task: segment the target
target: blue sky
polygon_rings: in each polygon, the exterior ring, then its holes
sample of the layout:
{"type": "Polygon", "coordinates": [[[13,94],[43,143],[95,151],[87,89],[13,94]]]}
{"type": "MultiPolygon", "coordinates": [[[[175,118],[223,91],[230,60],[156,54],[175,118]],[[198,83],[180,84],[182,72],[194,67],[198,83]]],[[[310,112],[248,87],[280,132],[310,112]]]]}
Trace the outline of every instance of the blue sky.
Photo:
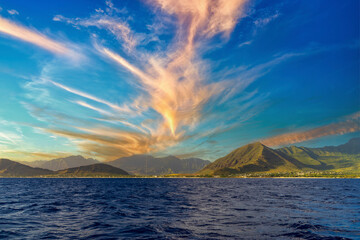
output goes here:
{"type": "Polygon", "coordinates": [[[354,137],[359,137],[360,124],[359,43],[359,1],[270,1],[218,0],[181,1],[169,0],[127,1],[40,1],[0,0],[0,156],[16,160],[38,160],[77,154],[94,157],[104,161],[135,154],[190,156],[213,160],[244,144],[257,141],[273,147],[299,145],[312,147],[341,144],[354,137]]]}

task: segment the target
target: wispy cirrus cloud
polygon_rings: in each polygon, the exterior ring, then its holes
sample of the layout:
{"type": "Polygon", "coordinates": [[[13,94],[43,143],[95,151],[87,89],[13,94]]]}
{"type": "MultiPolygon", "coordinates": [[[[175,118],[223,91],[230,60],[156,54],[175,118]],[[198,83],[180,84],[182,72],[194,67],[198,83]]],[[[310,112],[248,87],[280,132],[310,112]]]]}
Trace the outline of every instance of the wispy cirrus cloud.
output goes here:
{"type": "Polygon", "coordinates": [[[254,21],[255,26],[258,27],[263,27],[280,16],[280,14],[281,13],[277,12],[273,14],[265,17],[259,18],[254,21]]]}
{"type": "Polygon", "coordinates": [[[211,83],[204,72],[205,64],[198,54],[196,49],[201,47],[202,42],[212,37],[217,34],[222,34],[228,37],[241,15],[242,11],[246,2],[242,0],[226,1],[221,0],[213,1],[204,0],[195,2],[191,1],[162,1],[149,1],[151,5],[158,7],[167,14],[174,15],[177,20],[177,34],[172,47],[166,52],[161,55],[166,57],[157,57],[160,55],[139,54],[148,57],[143,60],[143,64],[147,66],[146,70],[141,70],[128,62],[125,58],[114,52],[106,48],[100,48],[101,52],[135,75],[138,79],[141,87],[147,94],[151,108],[160,114],[164,120],[163,124],[168,128],[173,136],[176,136],[177,131],[183,127],[188,126],[194,126],[200,119],[203,106],[213,97],[221,93],[225,88],[224,84],[215,82],[211,83]]]}
{"type": "Polygon", "coordinates": [[[6,11],[11,15],[19,15],[19,12],[17,10],[13,9],[9,10],[6,11]]]}
{"type": "Polygon", "coordinates": [[[345,117],[345,120],[323,126],[308,130],[296,132],[287,133],[261,140],[264,145],[271,146],[280,146],[292,144],[307,141],[318,138],[333,135],[340,135],[348,133],[356,132],[360,131],[360,111],[349,116],[345,117]]]}
{"type": "MultiPolygon", "coordinates": [[[[136,48],[139,43],[145,44],[144,39],[156,39],[151,32],[149,37],[141,33],[132,31],[130,25],[124,19],[113,14],[119,12],[111,2],[107,1],[105,10],[97,9],[96,13],[87,18],[67,18],[61,15],[56,15],[53,20],[67,23],[77,28],[84,27],[94,27],[107,30],[121,42],[128,55],[123,56],[99,43],[95,44],[96,49],[104,56],[118,64],[136,77],[132,83],[138,89],[139,95],[123,105],[127,107],[121,107],[108,101],[82,91],[51,80],[48,81],[58,88],[103,105],[99,106],[79,100],[72,101],[83,107],[94,111],[103,116],[94,118],[105,123],[117,124],[109,130],[104,126],[73,126],[74,129],[49,129],[45,131],[72,139],[79,139],[78,145],[81,149],[94,153],[100,153],[111,158],[108,153],[116,152],[118,156],[154,152],[158,152],[185,140],[194,135],[194,131],[197,125],[203,123],[203,118],[207,117],[206,123],[210,121],[208,111],[203,108],[217,98],[234,84],[234,80],[230,81],[221,81],[212,78],[207,72],[207,62],[203,59],[198,51],[215,35],[220,35],[227,38],[242,15],[246,1],[240,0],[203,0],[194,3],[190,1],[148,1],[149,5],[158,13],[159,18],[175,18],[176,31],[174,39],[164,51],[153,53],[136,48]],[[130,56],[136,59],[136,64],[126,58],[130,56]],[[123,127],[133,129],[124,131],[123,127]]],[[[151,29],[159,29],[153,25],[151,29]]]]}
{"type": "Polygon", "coordinates": [[[4,18],[0,16],[0,33],[4,34],[22,41],[28,42],[44,49],[58,55],[62,55],[77,59],[81,56],[77,53],[70,47],[66,43],[52,39],[49,37],[37,31],[26,27],[4,18]]]}
{"type": "Polygon", "coordinates": [[[84,19],[71,19],[58,15],[54,17],[54,21],[62,21],[77,27],[85,27],[94,26],[101,29],[106,27],[117,39],[121,39],[128,53],[123,55],[97,42],[95,46],[99,53],[116,63],[134,76],[132,84],[138,89],[139,95],[120,106],[95,96],[54,81],[49,80],[54,86],[83,98],[93,101],[104,106],[96,105],[79,100],[73,102],[85,108],[92,110],[102,116],[93,118],[108,124],[116,125],[111,127],[91,125],[84,127],[74,125],[72,129],[60,128],[44,130],[70,139],[79,140],[77,144],[82,150],[106,156],[106,160],[117,155],[122,156],[145,153],[155,153],[176,145],[190,138],[207,137],[202,133],[197,132],[204,124],[221,132],[231,128],[254,115],[259,109],[252,109],[264,96],[255,99],[256,90],[233,99],[254,81],[268,72],[274,66],[288,59],[302,54],[293,53],[277,56],[271,61],[251,67],[241,67],[228,76],[224,75],[220,77],[209,74],[210,63],[203,59],[200,50],[208,47],[213,36],[221,36],[226,40],[230,35],[236,24],[243,15],[247,1],[237,0],[232,1],[218,0],[186,1],[158,0],[160,1],[147,1],[160,18],[174,17],[176,28],[174,37],[168,47],[161,52],[154,53],[136,48],[136,44],[132,45],[126,40],[127,36],[140,36],[132,31],[130,25],[119,18],[110,15],[109,10],[97,10],[95,15],[84,19]],[[220,120],[218,114],[212,110],[220,105],[228,105],[229,114],[221,113],[229,116],[220,120]],[[126,31],[110,31],[109,19],[116,20],[110,23],[112,28],[119,23],[126,27],[126,31]],[[232,108],[234,104],[238,106],[236,110],[232,108]],[[243,117],[239,117],[243,112],[247,113],[243,117]],[[227,121],[220,125],[218,121],[227,121]],[[126,130],[122,127],[131,128],[126,130]]]}

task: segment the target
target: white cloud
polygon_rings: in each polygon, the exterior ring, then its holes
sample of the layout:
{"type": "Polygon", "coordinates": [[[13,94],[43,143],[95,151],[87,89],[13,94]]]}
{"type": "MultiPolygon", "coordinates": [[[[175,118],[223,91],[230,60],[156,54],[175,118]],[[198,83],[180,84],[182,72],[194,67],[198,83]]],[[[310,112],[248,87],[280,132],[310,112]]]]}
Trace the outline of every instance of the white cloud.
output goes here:
{"type": "Polygon", "coordinates": [[[12,15],[19,15],[19,12],[14,9],[10,9],[12,10],[7,10],[8,13],[12,15]]]}
{"type": "Polygon", "coordinates": [[[240,48],[244,46],[249,45],[252,43],[252,40],[248,40],[250,41],[246,41],[239,44],[238,47],[240,48]]]}
{"type": "Polygon", "coordinates": [[[279,12],[276,12],[276,13],[270,16],[265,17],[256,19],[254,22],[255,26],[258,27],[263,27],[270,23],[272,21],[280,16],[279,12]]]}

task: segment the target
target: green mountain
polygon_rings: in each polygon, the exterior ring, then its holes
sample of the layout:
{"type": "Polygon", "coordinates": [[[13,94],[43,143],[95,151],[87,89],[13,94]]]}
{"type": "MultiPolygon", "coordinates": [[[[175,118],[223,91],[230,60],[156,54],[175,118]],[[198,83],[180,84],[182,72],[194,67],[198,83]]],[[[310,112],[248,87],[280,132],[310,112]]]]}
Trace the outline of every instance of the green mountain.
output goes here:
{"type": "Polygon", "coordinates": [[[210,161],[199,159],[198,158],[180,159],[174,156],[169,156],[161,158],[156,158],[152,156],[148,155],[132,155],[134,156],[120,158],[116,160],[106,163],[108,164],[125,170],[133,174],[142,175],[159,175],[183,173],[194,173],[198,171],[208,164],[210,163],[210,161]]]}
{"type": "Polygon", "coordinates": [[[125,176],[130,174],[119,168],[114,167],[107,164],[99,163],[90,165],[86,166],[83,166],[61,170],[55,172],[56,175],[65,176],[87,177],[91,177],[102,176],[100,177],[109,176],[125,176]]]}
{"type": "Polygon", "coordinates": [[[355,138],[344,144],[337,146],[328,146],[321,148],[314,148],[298,147],[294,146],[282,148],[276,150],[299,160],[300,161],[306,164],[315,165],[331,166],[333,171],[337,172],[360,173],[360,138],[355,138]]]}
{"type": "Polygon", "coordinates": [[[31,167],[17,162],[6,159],[0,159],[0,176],[5,177],[20,177],[35,176],[48,175],[54,173],[51,171],[46,169],[36,168],[31,167]]]}
{"type": "Polygon", "coordinates": [[[296,160],[274,150],[258,142],[256,143],[248,144],[233,151],[227,155],[223,157],[218,159],[212,163],[206,166],[205,168],[198,172],[198,174],[203,175],[220,175],[237,174],[253,172],[258,172],[271,171],[276,172],[293,171],[305,167],[302,163],[296,160]]]}
{"type": "Polygon", "coordinates": [[[278,149],[272,149],[260,143],[254,143],[246,145],[235,150],[229,154],[223,157],[218,159],[201,170],[196,174],[203,175],[225,175],[263,172],[270,173],[286,173],[293,172],[316,171],[327,171],[349,173],[360,173],[360,138],[350,140],[348,143],[338,146],[329,146],[321,148],[311,148],[291,146],[278,149]]]}
{"type": "Polygon", "coordinates": [[[22,162],[22,163],[32,167],[37,167],[47,169],[54,171],[77,167],[89,165],[97,163],[99,163],[100,162],[96,160],[91,158],[84,158],[83,156],[77,155],[79,156],[70,156],[68,157],[55,159],[46,161],[47,160],[43,160],[28,162],[22,162]]]}

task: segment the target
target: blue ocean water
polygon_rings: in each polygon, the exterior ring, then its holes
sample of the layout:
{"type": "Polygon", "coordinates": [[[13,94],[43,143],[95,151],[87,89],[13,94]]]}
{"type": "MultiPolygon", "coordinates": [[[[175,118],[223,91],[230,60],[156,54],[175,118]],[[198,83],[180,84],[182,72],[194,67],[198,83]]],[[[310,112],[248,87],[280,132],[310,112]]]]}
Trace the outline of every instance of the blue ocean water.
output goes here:
{"type": "Polygon", "coordinates": [[[360,180],[352,179],[143,179],[139,178],[117,179],[4,179],[0,180],[0,238],[9,239],[360,239],[360,180]]]}

